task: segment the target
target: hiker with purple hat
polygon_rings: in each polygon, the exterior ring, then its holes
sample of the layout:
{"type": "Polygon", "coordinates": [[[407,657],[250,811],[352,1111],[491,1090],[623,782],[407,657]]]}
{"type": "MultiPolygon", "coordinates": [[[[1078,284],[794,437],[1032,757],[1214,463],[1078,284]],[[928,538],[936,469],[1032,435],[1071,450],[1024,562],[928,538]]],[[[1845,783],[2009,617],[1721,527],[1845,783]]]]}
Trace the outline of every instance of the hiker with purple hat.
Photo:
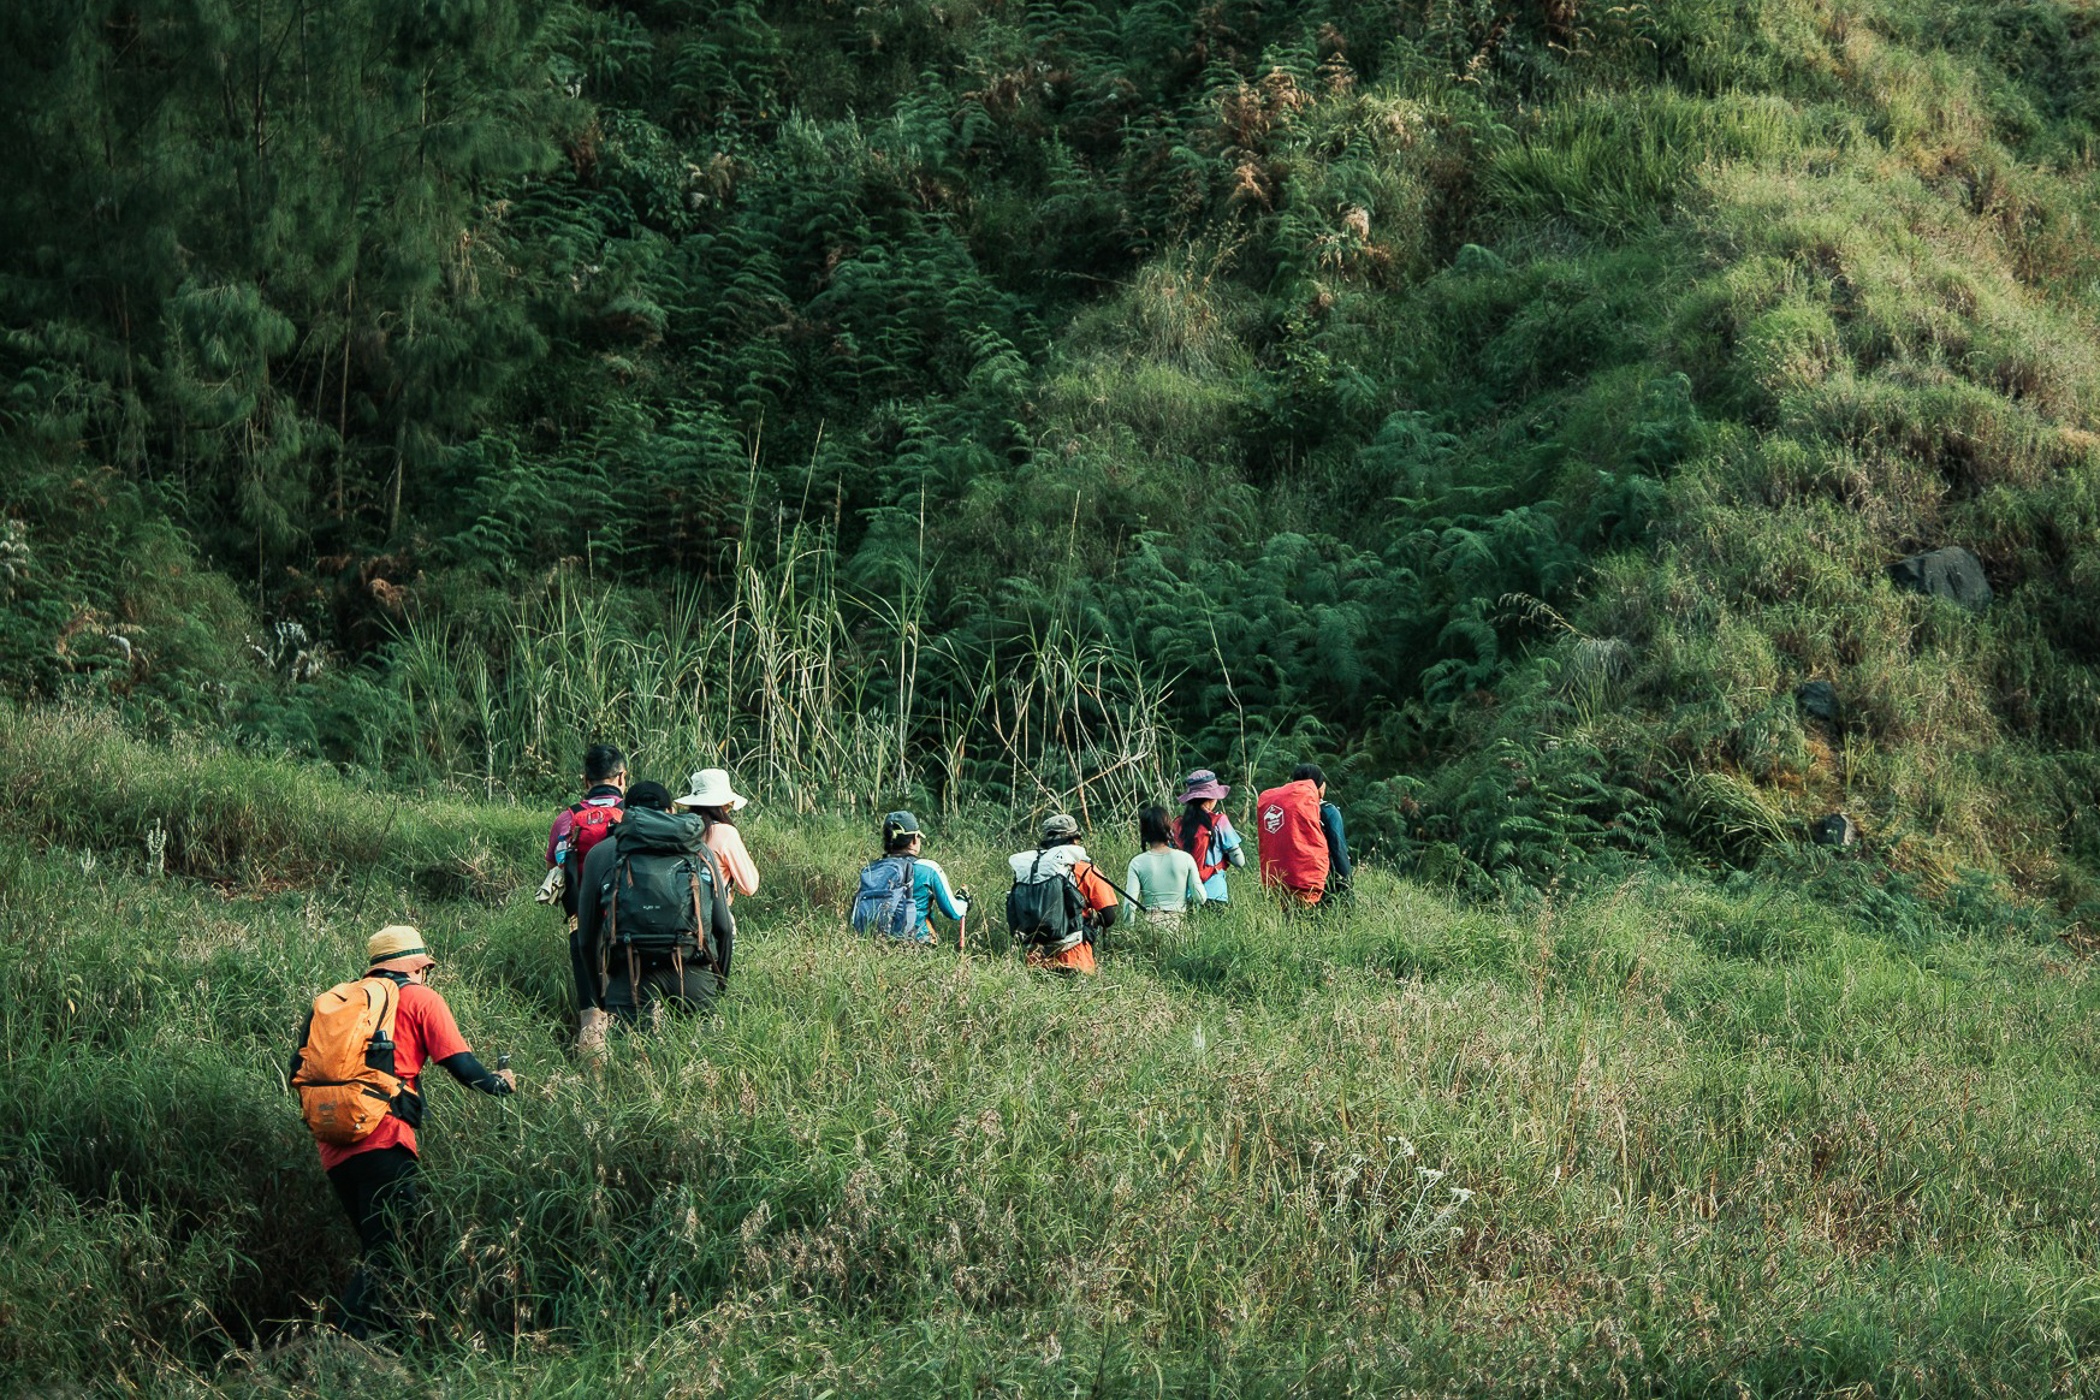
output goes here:
{"type": "Polygon", "coordinates": [[[1208,903],[1223,907],[1229,900],[1225,872],[1228,867],[1244,867],[1246,863],[1242,840],[1219,805],[1231,792],[1210,769],[1195,769],[1186,776],[1180,798],[1183,813],[1174,825],[1174,844],[1193,858],[1208,903]]]}

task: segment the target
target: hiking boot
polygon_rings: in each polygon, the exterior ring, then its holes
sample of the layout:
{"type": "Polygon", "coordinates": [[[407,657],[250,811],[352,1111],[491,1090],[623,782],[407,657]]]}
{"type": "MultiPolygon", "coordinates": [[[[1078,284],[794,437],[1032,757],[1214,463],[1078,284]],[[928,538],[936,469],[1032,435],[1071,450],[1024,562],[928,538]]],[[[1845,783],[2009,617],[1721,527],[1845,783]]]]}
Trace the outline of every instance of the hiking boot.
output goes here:
{"type": "Polygon", "coordinates": [[[577,1054],[591,1056],[602,1053],[605,1048],[610,1019],[609,1014],[605,1010],[597,1008],[586,1008],[579,1013],[579,1026],[576,1044],[577,1054]]]}

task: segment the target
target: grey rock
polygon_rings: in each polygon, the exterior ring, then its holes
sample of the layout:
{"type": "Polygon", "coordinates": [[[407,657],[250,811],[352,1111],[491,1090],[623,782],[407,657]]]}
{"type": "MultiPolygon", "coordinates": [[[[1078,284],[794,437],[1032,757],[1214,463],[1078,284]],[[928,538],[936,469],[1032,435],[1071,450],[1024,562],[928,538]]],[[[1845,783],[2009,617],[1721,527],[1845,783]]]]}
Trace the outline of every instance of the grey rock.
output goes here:
{"type": "Polygon", "coordinates": [[[1794,694],[1800,711],[1805,718],[1833,724],[1840,719],[1841,705],[1837,690],[1830,681],[1812,680],[1801,685],[1794,694]]]}
{"type": "Polygon", "coordinates": [[[1908,557],[1888,567],[1889,576],[1898,588],[1949,600],[1971,611],[1981,611],[1991,605],[1993,594],[1980,562],[1970,551],[1956,545],[1908,557]]]}
{"type": "Polygon", "coordinates": [[[1856,823],[1844,812],[1830,813],[1814,823],[1811,829],[1812,835],[1816,844],[1841,848],[1848,847],[1858,842],[1859,834],[1856,823]]]}

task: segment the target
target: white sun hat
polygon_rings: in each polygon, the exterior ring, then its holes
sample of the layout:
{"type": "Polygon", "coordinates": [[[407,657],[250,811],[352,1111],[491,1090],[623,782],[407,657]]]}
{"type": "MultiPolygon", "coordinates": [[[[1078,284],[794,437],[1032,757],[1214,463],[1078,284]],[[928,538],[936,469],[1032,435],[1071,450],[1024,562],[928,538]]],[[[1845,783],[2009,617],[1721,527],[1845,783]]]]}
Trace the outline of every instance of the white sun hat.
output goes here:
{"type": "Polygon", "coordinates": [[[683,807],[721,807],[733,811],[742,809],[747,803],[747,798],[734,792],[727,771],[718,767],[692,772],[689,781],[689,791],[675,799],[676,805],[683,807]]]}

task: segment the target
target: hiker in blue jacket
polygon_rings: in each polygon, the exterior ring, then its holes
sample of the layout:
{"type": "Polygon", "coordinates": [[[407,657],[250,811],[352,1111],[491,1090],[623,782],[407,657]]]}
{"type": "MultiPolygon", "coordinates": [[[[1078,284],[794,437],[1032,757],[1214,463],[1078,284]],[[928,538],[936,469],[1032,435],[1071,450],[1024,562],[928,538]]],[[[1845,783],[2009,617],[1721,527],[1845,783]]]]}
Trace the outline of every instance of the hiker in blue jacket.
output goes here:
{"type": "Polygon", "coordinates": [[[936,940],[930,917],[936,908],[943,916],[960,922],[970,910],[968,889],[952,889],[940,865],[920,856],[925,834],[913,813],[901,810],[887,814],[882,828],[884,854],[864,868],[852,915],[853,928],[908,945],[928,945],[936,940]],[[910,913],[905,916],[900,904],[907,871],[910,913]]]}

